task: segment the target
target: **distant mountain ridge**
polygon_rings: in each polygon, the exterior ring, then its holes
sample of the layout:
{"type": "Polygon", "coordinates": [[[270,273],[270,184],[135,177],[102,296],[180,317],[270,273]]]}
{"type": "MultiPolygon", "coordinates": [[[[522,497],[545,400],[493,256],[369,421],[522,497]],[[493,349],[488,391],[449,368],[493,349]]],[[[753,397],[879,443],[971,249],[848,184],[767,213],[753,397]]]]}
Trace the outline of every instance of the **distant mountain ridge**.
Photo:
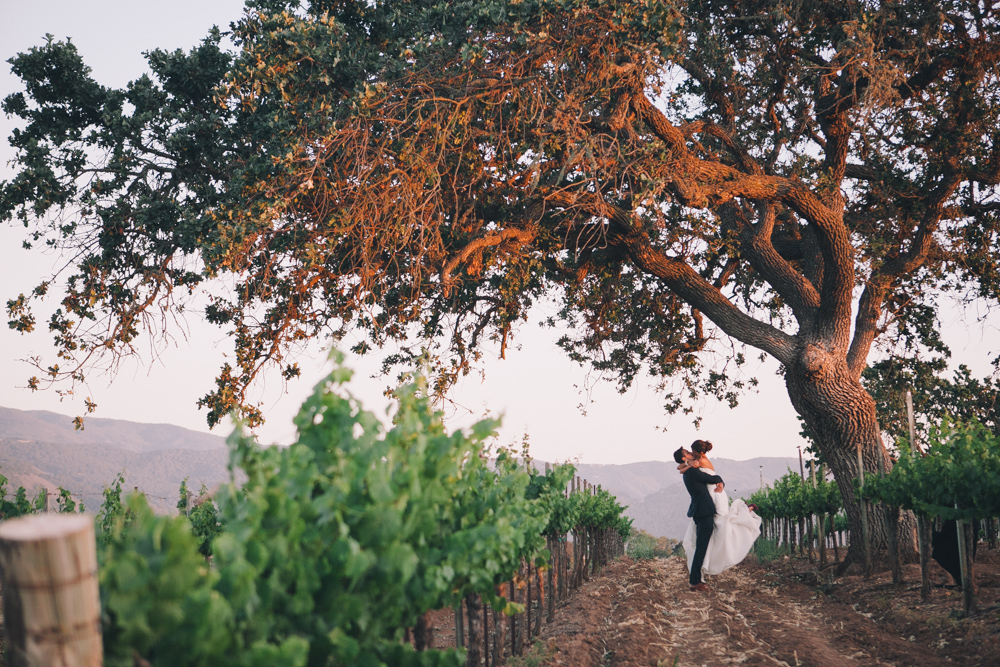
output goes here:
{"type": "MultiPolygon", "coordinates": [[[[629,505],[625,513],[634,520],[632,525],[653,535],[682,539],[690,520],[686,515],[690,498],[674,463],[647,462],[642,464],[631,464],[645,466],[658,475],[662,465],[669,470],[660,478],[662,482],[660,488],[639,498],[629,499],[625,494],[617,494],[623,503],[629,505]]],[[[717,473],[725,480],[727,493],[731,499],[747,497],[763,484],[770,484],[790,470],[798,470],[798,458],[761,457],[744,461],[716,458],[711,459],[717,473]]],[[[581,465],[579,474],[590,482],[597,478],[589,465],[581,465]]],[[[602,485],[609,490],[613,490],[618,481],[605,473],[608,482],[602,485]]],[[[626,467],[622,466],[600,466],[605,467],[626,467]]]]}
{"type": "Polygon", "coordinates": [[[225,438],[168,424],[151,424],[91,417],[86,418],[83,430],[75,430],[71,417],[48,411],[23,411],[0,406],[0,439],[57,442],[67,444],[104,444],[128,451],[139,452],[173,449],[208,450],[225,448],[225,438]]]}
{"type": "Polygon", "coordinates": [[[224,438],[168,424],[151,424],[87,417],[84,430],[74,430],[71,417],[47,411],[24,411],[0,407],[0,473],[8,478],[8,494],[23,485],[32,498],[42,486],[52,493],[60,486],[68,490],[90,510],[96,511],[102,501],[102,488],[113,483],[119,472],[124,472],[126,490],[136,487],[146,494],[151,506],[162,512],[175,511],[180,484],[187,477],[189,489],[196,493],[202,485],[212,488],[229,479],[228,454],[224,438]]]}
{"type": "MultiPolygon", "coordinates": [[[[175,512],[181,480],[188,478],[188,487],[196,493],[202,484],[210,488],[229,480],[228,453],[224,438],[167,424],[146,424],[119,420],[87,418],[85,431],[74,431],[71,417],[44,411],[23,411],[0,407],[0,473],[9,478],[8,493],[23,485],[32,497],[41,486],[53,490],[62,485],[94,511],[101,505],[101,490],[112,483],[119,472],[125,471],[125,489],[136,487],[145,493],[151,505],[160,512],[175,512]]],[[[689,498],[674,462],[651,461],[625,464],[577,464],[577,475],[616,494],[635,526],[654,535],[681,539],[686,529],[689,498]]],[[[759,458],[743,461],[719,458],[712,459],[732,498],[748,495],[763,483],[767,484],[785,474],[788,469],[798,470],[798,459],[790,458],[759,458]]]]}

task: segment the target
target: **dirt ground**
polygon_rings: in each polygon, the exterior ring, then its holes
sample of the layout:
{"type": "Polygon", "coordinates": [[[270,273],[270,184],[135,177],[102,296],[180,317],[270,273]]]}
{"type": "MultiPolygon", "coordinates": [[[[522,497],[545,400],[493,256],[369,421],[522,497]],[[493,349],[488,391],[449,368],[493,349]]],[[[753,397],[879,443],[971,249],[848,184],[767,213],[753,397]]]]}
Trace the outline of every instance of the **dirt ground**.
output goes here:
{"type": "Polygon", "coordinates": [[[894,587],[888,572],[866,580],[860,576],[833,578],[831,568],[821,572],[806,559],[784,559],[760,564],[752,556],[741,565],[709,580],[709,594],[689,591],[685,562],[680,558],[617,561],[585,585],[557,611],[555,623],[544,628],[534,657],[514,659],[511,663],[572,666],[643,667],[740,665],[837,666],[844,665],[923,666],[1000,666],[1000,554],[982,549],[977,564],[979,613],[963,619],[961,591],[939,585],[947,575],[940,569],[931,579],[937,583],[927,604],[920,601],[920,573],[917,564],[905,567],[903,586],[894,587]]]}
{"type": "MultiPolygon", "coordinates": [[[[685,563],[681,557],[647,560],[620,559],[586,583],[557,609],[553,624],[543,624],[540,640],[528,655],[507,659],[509,667],[711,667],[727,665],[836,667],[843,665],[1000,667],[1000,552],[981,548],[976,563],[979,613],[963,619],[961,590],[942,585],[948,575],[935,566],[931,600],[921,603],[919,565],[905,566],[903,586],[894,587],[888,571],[866,580],[860,576],[833,577],[832,568],[821,571],[807,560],[793,557],[759,564],[751,554],[743,564],[709,580],[710,593],[690,592],[685,563]]],[[[443,610],[434,616],[436,646],[448,646],[454,641],[454,620],[450,610],[443,610]]]]}

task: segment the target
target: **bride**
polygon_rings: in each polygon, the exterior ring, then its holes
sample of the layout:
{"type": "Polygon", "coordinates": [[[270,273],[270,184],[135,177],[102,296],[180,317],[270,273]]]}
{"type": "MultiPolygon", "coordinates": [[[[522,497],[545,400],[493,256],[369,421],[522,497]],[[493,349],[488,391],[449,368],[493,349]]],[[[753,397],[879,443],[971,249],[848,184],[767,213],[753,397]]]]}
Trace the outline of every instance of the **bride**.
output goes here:
{"type": "MultiPolygon", "coordinates": [[[[726,492],[722,491],[709,493],[715,502],[716,512],[713,529],[702,568],[704,574],[715,575],[741,562],[746,556],[759,535],[762,519],[753,512],[757,507],[753,505],[748,506],[742,499],[736,499],[730,504],[726,492]]],[[[689,467],[696,467],[714,471],[714,467],[706,455],[713,447],[709,441],[697,440],[692,445],[692,452],[695,458],[682,464],[678,469],[682,472],[689,467]]],[[[682,541],[690,570],[695,550],[696,528],[693,518],[682,541]]]]}

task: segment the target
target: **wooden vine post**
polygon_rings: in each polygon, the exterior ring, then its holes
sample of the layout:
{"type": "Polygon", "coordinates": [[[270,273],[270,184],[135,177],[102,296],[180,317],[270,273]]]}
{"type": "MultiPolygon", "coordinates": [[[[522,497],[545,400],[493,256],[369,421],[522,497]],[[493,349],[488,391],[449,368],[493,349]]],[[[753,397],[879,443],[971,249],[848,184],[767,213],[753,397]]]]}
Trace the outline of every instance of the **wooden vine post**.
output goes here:
{"type": "MultiPolygon", "coordinates": [[[[897,529],[898,519],[898,508],[889,506],[883,504],[884,512],[884,519],[888,526],[888,541],[890,564],[894,586],[903,583],[902,572],[898,551],[897,529]]],[[[880,453],[878,459],[878,469],[879,477],[882,478],[886,475],[884,458],[880,453]]]]}
{"type": "Polygon", "coordinates": [[[455,628],[455,636],[456,648],[461,648],[465,645],[464,636],[464,628],[463,607],[461,599],[460,599],[454,610],[455,628]]]}
{"type": "MultiPolygon", "coordinates": [[[[516,614],[511,614],[508,618],[508,625],[511,644],[510,647],[510,651],[511,655],[516,655],[517,651],[516,635],[517,631],[516,614]]],[[[509,583],[509,601],[516,601],[515,596],[515,584],[512,579],[509,583]]]]}
{"type": "MultiPolygon", "coordinates": [[[[926,602],[930,596],[931,588],[929,571],[930,549],[930,528],[929,521],[925,516],[915,513],[917,520],[918,542],[921,571],[921,599],[926,602]]],[[[915,429],[915,423],[911,392],[907,390],[905,398],[907,413],[911,456],[917,457],[917,451],[915,429]]]]}
{"type": "MultiPolygon", "coordinates": [[[[559,535],[559,549],[560,559],[559,575],[557,585],[560,600],[564,600],[568,594],[567,578],[569,570],[568,567],[568,559],[569,555],[568,550],[569,532],[559,535]]],[[[568,498],[572,491],[572,481],[571,479],[568,486],[564,493],[564,497],[568,498]]]]}
{"type": "Polygon", "coordinates": [[[530,639],[532,631],[532,592],[533,564],[530,558],[524,560],[525,587],[526,593],[525,616],[522,633],[522,644],[526,644],[530,645],[530,639]]]}
{"type": "MultiPolygon", "coordinates": [[[[523,647],[526,645],[530,646],[532,630],[532,584],[534,564],[530,556],[524,560],[525,588],[525,615],[521,630],[521,636],[519,642],[519,655],[523,654],[523,647]]],[[[530,460],[525,459],[525,468],[526,472],[531,473],[531,467],[530,460]]],[[[537,591],[535,591],[535,597],[537,597],[537,591]]]]}
{"type": "MultiPolygon", "coordinates": [[[[583,528],[581,543],[581,559],[582,565],[581,582],[589,581],[589,569],[591,564],[590,537],[591,529],[585,525],[583,528]]],[[[589,482],[583,479],[583,492],[585,496],[591,496],[589,482]]]]}
{"type": "Polygon", "coordinates": [[[545,608],[545,600],[546,594],[542,571],[532,562],[532,573],[536,580],[536,606],[534,630],[532,636],[536,637],[540,636],[542,620],[542,616],[545,608]]]}
{"type": "MultiPolygon", "coordinates": [[[[966,617],[976,610],[975,589],[973,580],[971,562],[971,542],[968,538],[967,531],[966,520],[956,519],[956,531],[958,546],[961,585],[963,593],[963,604],[966,617]]],[[[957,512],[958,508],[957,503],[954,506],[957,512]]]]}
{"type": "Polygon", "coordinates": [[[482,625],[481,609],[482,604],[478,594],[470,593],[465,597],[465,605],[467,609],[468,625],[468,636],[466,644],[467,652],[467,666],[472,667],[477,667],[481,664],[484,652],[482,644],[484,632],[482,625]]]}
{"type": "MultiPolygon", "coordinates": [[[[547,616],[546,621],[551,624],[554,619],[554,580],[553,571],[556,565],[556,559],[555,538],[551,535],[546,535],[546,545],[549,551],[550,555],[549,565],[546,572],[546,584],[545,597],[547,604],[547,616]]],[[[545,463],[545,474],[548,478],[550,474],[550,463],[545,463]]]]}
{"type": "Polygon", "coordinates": [[[491,614],[493,621],[492,665],[499,665],[504,652],[505,637],[504,632],[504,625],[501,614],[495,609],[491,609],[491,614]]]}
{"type": "Polygon", "coordinates": [[[88,516],[65,514],[41,514],[7,521],[0,525],[0,587],[3,593],[4,621],[8,642],[7,657],[11,667],[97,667],[103,664],[96,549],[93,521],[88,516]]]}
{"type": "MultiPolygon", "coordinates": [[[[826,552],[826,543],[825,528],[826,514],[821,512],[818,516],[817,527],[818,535],[819,561],[820,567],[825,566],[827,561],[826,552]]],[[[818,487],[815,460],[810,460],[810,470],[812,485],[814,492],[818,487]]],[[[822,464],[820,467],[820,479],[825,482],[825,472],[822,464]]]]}
{"type": "Polygon", "coordinates": [[[489,667],[491,654],[490,653],[490,637],[489,614],[489,609],[488,605],[482,603],[482,598],[480,597],[480,604],[483,616],[482,621],[483,649],[483,660],[486,666],[489,667]]]}

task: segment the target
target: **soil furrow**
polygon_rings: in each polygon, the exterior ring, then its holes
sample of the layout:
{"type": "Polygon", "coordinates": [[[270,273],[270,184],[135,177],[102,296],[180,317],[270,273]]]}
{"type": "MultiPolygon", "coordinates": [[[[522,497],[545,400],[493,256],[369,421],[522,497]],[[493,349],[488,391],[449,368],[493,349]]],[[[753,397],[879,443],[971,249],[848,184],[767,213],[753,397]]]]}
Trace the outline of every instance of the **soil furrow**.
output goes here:
{"type": "MultiPolygon", "coordinates": [[[[845,577],[835,582],[820,582],[814,566],[789,560],[764,564],[749,561],[710,580],[711,593],[690,592],[683,558],[638,561],[623,559],[607,567],[558,610],[555,623],[542,631],[548,658],[543,664],[604,667],[690,667],[736,665],[752,667],[928,666],[960,665],[997,667],[997,613],[991,612],[959,621],[955,615],[955,595],[937,588],[933,601],[917,604],[913,586],[897,588],[876,578],[845,577]]],[[[994,568],[983,568],[981,593],[984,604],[995,598],[995,582],[988,573],[994,568]]]]}

